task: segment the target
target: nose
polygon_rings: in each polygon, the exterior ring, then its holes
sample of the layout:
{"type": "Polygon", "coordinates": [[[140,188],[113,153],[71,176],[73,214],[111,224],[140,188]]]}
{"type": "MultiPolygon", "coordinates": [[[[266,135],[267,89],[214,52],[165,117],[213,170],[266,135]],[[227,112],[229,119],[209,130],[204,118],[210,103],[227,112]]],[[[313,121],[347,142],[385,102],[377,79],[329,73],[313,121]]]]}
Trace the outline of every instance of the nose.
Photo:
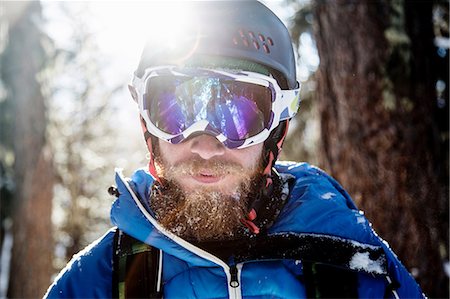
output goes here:
{"type": "Polygon", "coordinates": [[[197,154],[203,159],[207,160],[212,158],[216,156],[222,156],[225,152],[225,146],[218,140],[213,136],[206,134],[202,134],[195,137],[190,140],[190,147],[191,153],[197,154]]]}

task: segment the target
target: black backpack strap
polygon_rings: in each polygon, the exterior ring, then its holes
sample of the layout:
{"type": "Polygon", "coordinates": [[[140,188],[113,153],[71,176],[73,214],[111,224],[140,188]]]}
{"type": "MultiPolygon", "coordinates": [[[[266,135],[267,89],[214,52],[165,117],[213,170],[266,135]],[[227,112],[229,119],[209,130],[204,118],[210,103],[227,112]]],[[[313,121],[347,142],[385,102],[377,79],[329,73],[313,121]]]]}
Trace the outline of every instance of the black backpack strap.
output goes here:
{"type": "MultiPolygon", "coordinates": [[[[256,238],[237,240],[233,241],[235,247],[234,254],[234,259],[237,263],[251,260],[255,261],[259,260],[276,259],[290,259],[314,262],[319,264],[323,264],[356,272],[363,272],[373,275],[387,275],[387,258],[381,245],[378,246],[365,244],[335,236],[310,233],[291,233],[287,232],[254,237],[256,238]],[[363,259],[365,263],[357,263],[358,259],[363,259]]],[[[212,248],[217,251],[224,247],[223,242],[210,243],[202,243],[200,246],[204,248],[212,248]]]]}
{"type": "Polygon", "coordinates": [[[307,298],[358,298],[358,273],[353,271],[332,266],[313,262],[304,261],[302,262],[303,268],[303,277],[306,290],[307,298]]]}
{"type": "Polygon", "coordinates": [[[161,281],[161,268],[160,262],[161,254],[159,250],[132,237],[117,229],[114,236],[113,259],[112,294],[114,298],[124,299],[127,298],[162,298],[161,281]]]}

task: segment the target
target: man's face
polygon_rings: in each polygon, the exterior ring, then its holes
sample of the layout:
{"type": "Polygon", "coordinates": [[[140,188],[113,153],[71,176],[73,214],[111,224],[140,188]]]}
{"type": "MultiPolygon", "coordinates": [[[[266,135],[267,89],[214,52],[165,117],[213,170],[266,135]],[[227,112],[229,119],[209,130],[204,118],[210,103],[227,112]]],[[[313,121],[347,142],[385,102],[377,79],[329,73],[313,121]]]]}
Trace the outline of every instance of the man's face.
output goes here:
{"type": "Polygon", "coordinates": [[[183,237],[202,240],[233,238],[241,227],[240,220],[244,218],[247,212],[248,196],[260,188],[260,183],[262,168],[261,162],[263,143],[237,150],[228,149],[213,136],[202,134],[176,145],[161,141],[157,146],[155,163],[158,174],[166,183],[166,189],[163,195],[155,196],[151,199],[152,208],[157,215],[159,221],[171,231],[183,237]]]}

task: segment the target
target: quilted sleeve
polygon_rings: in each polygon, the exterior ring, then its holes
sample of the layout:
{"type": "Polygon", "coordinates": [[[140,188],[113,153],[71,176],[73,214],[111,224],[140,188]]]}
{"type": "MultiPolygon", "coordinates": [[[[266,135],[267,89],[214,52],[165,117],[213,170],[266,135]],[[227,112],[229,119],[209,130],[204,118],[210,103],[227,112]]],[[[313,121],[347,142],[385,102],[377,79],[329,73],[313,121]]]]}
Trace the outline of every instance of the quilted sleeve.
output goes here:
{"type": "Polygon", "coordinates": [[[114,234],[115,229],[112,229],[103,236],[89,245],[84,249],[74,256],[64,269],[62,269],[44,296],[44,298],[112,298],[112,250],[114,234]]]}

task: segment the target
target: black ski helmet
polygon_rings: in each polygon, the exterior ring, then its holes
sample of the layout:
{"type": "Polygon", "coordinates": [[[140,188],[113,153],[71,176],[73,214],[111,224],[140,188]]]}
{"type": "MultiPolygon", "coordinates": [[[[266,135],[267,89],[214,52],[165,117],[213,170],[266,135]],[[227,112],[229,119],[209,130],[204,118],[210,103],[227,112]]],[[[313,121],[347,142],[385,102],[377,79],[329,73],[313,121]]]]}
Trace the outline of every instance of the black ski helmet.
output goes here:
{"type": "MultiPolygon", "coordinates": [[[[150,38],[145,47],[138,68],[135,73],[138,77],[142,76],[146,68],[160,65],[177,64],[188,64],[193,63],[202,64],[203,57],[212,57],[229,58],[253,62],[269,69],[270,73],[280,81],[280,86],[284,89],[292,89],[297,87],[295,58],[288,30],[279,18],[269,9],[258,1],[229,0],[229,1],[191,1],[186,12],[189,16],[189,23],[184,24],[177,38],[175,47],[150,38]]],[[[167,27],[163,24],[158,28],[153,28],[150,30],[161,30],[163,34],[167,27]]],[[[167,23],[171,22],[169,15],[167,23]]]]}

